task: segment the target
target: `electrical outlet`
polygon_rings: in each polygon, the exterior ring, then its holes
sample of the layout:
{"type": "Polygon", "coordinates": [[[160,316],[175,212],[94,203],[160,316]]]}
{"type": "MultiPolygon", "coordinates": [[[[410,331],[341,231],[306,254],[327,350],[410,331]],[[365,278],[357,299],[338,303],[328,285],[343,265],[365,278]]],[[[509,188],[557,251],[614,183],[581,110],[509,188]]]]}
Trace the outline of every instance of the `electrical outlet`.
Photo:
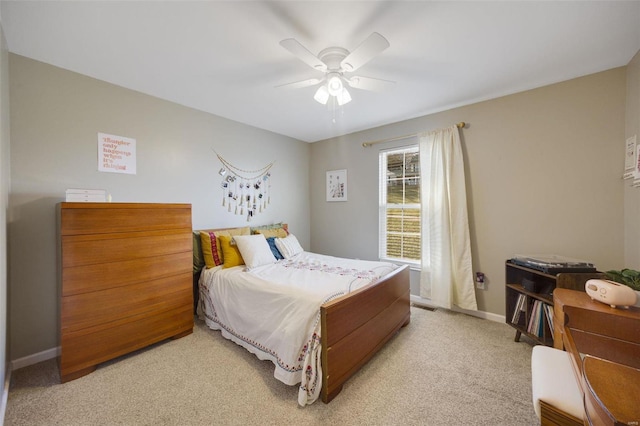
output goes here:
{"type": "Polygon", "coordinates": [[[476,272],[476,288],[481,290],[485,290],[486,288],[485,283],[486,285],[486,278],[484,273],[482,272],[476,272]]]}

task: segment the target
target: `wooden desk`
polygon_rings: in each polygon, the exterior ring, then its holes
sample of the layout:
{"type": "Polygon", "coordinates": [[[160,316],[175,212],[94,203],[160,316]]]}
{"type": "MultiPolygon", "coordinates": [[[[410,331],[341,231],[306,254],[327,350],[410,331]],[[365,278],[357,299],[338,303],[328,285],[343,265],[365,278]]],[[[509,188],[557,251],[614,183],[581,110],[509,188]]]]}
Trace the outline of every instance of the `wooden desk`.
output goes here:
{"type": "Polygon", "coordinates": [[[583,395],[585,406],[585,425],[640,425],[640,345],[640,308],[616,309],[604,304],[592,301],[586,293],[564,289],[557,289],[554,293],[554,347],[565,350],[571,354],[575,374],[583,395]]]}
{"type": "Polygon", "coordinates": [[[584,292],[565,289],[556,289],[553,294],[554,300],[554,348],[563,350],[562,334],[566,319],[566,307],[574,308],[573,328],[581,328],[599,334],[617,337],[624,340],[631,340],[640,335],[640,308],[634,307],[626,308],[612,308],[608,305],[594,301],[584,292]]]}
{"type": "Polygon", "coordinates": [[[616,363],[587,355],[583,361],[583,371],[587,388],[585,392],[585,409],[588,423],[594,425],[640,425],[640,412],[638,407],[640,403],[640,370],[616,363]]]}

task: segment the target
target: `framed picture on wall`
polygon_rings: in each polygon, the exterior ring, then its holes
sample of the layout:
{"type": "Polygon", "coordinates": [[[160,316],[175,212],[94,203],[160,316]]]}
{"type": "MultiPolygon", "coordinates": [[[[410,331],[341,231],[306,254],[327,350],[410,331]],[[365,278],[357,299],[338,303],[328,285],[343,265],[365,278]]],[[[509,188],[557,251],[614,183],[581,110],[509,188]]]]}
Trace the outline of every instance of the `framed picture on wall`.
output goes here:
{"type": "Polygon", "coordinates": [[[624,179],[637,178],[638,170],[637,160],[636,145],[636,135],[625,140],[625,169],[623,177],[624,179]]]}
{"type": "Polygon", "coordinates": [[[335,201],[347,201],[347,169],[341,170],[326,171],[326,201],[330,202],[335,201]]]}

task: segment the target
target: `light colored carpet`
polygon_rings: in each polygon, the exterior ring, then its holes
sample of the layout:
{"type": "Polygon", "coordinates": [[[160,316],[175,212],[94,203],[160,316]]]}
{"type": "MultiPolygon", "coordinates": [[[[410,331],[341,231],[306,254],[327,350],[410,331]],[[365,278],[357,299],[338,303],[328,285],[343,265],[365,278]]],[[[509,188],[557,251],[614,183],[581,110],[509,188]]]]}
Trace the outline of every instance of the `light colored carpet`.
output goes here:
{"type": "Polygon", "coordinates": [[[411,323],[400,331],[370,362],[346,383],[341,393],[328,405],[319,401],[308,407],[297,406],[297,388],[284,385],[273,377],[273,363],[259,360],[242,348],[222,338],[219,332],[210,330],[198,319],[193,334],[174,341],[167,341],[102,365],[92,374],[60,385],[56,360],[51,360],[13,372],[5,420],[5,425],[217,425],[250,424],[273,425],[281,424],[318,425],[538,425],[532,404],[530,367],[531,343],[513,341],[515,331],[506,325],[444,310],[430,311],[413,307],[411,323]]]}

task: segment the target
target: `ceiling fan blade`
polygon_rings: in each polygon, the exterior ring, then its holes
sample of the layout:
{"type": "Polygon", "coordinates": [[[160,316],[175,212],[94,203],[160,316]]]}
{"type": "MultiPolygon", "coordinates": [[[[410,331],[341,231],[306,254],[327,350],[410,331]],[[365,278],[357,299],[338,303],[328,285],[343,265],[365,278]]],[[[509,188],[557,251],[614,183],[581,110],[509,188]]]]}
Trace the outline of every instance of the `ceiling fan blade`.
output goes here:
{"type": "Polygon", "coordinates": [[[354,51],[341,61],[341,66],[344,71],[349,72],[355,71],[369,61],[375,56],[390,46],[389,42],[384,37],[375,31],[357,47],[354,51]]]}
{"type": "Polygon", "coordinates": [[[369,90],[374,91],[382,91],[389,88],[394,86],[396,82],[374,78],[358,76],[354,76],[347,79],[345,78],[350,87],[357,89],[369,90]]]}
{"type": "Polygon", "coordinates": [[[316,85],[325,80],[324,79],[314,78],[313,79],[309,79],[296,82],[288,83],[276,86],[275,85],[276,88],[293,89],[297,89],[311,86],[316,85]]]}
{"type": "Polygon", "coordinates": [[[280,41],[280,45],[289,51],[301,60],[310,66],[315,69],[323,72],[327,70],[326,64],[313,54],[306,48],[296,40],[292,38],[280,41]]]}

